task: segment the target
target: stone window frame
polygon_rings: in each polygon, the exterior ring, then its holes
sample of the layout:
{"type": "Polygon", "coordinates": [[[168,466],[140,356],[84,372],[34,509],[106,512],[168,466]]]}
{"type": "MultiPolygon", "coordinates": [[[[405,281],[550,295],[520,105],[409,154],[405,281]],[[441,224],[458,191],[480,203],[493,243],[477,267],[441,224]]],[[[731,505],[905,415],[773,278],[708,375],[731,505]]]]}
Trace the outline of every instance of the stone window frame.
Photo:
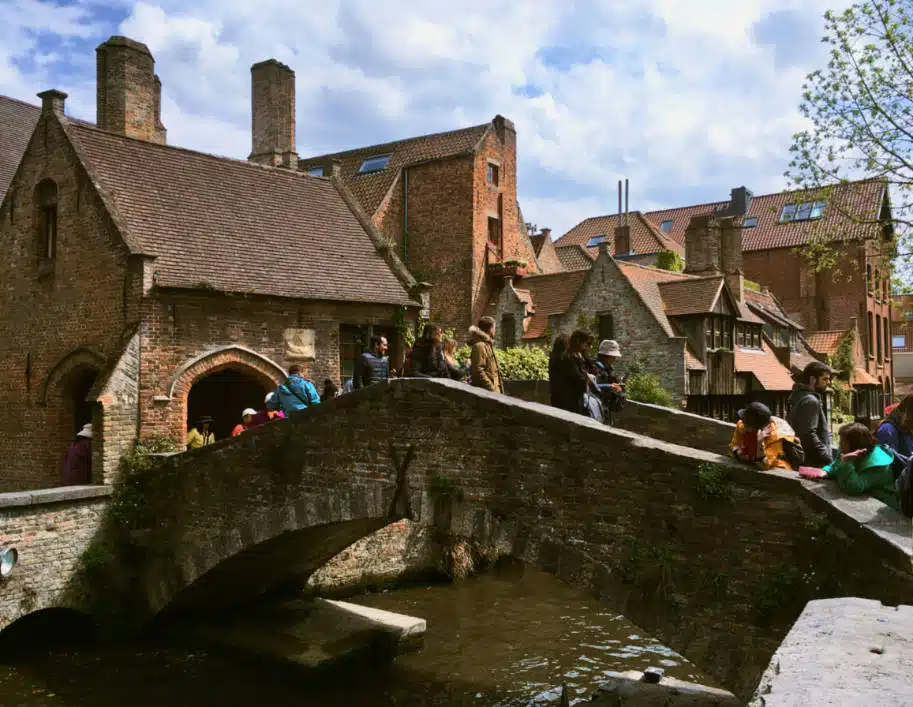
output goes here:
{"type": "Polygon", "coordinates": [[[487,165],[486,182],[489,187],[497,188],[500,187],[500,166],[496,161],[488,160],[487,165]]]}
{"type": "Polygon", "coordinates": [[[36,185],[33,195],[35,215],[35,231],[36,245],[39,257],[39,276],[45,276],[53,273],[53,264],[56,259],[58,247],[59,215],[59,188],[56,182],[50,178],[44,178],[36,185]]]}

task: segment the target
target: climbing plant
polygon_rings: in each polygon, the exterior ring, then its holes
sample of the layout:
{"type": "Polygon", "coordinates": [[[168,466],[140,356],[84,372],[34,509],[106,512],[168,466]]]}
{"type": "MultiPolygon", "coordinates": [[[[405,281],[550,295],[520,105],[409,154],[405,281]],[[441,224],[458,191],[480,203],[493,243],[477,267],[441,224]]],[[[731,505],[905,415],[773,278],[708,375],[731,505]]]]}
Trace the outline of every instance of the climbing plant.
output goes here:
{"type": "Polygon", "coordinates": [[[668,250],[662,250],[657,254],[656,263],[656,268],[674,272],[681,272],[683,268],[683,260],[680,254],[674,251],[668,250]]]}
{"type": "Polygon", "coordinates": [[[850,329],[844,334],[833,354],[828,355],[828,363],[837,373],[837,377],[832,381],[831,388],[833,392],[835,422],[852,421],[852,387],[851,383],[855,365],[855,356],[856,334],[855,329],[850,329]]]}

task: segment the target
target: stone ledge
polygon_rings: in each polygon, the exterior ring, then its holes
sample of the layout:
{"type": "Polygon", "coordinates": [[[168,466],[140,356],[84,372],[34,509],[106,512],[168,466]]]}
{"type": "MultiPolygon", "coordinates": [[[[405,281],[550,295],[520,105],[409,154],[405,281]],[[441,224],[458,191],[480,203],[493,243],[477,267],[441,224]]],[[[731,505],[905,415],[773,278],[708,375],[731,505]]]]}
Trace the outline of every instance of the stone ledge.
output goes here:
{"type": "Polygon", "coordinates": [[[0,508],[33,506],[81,500],[92,498],[105,497],[111,495],[114,487],[106,485],[86,485],[82,486],[71,486],[15,492],[0,493],[0,508]]]}

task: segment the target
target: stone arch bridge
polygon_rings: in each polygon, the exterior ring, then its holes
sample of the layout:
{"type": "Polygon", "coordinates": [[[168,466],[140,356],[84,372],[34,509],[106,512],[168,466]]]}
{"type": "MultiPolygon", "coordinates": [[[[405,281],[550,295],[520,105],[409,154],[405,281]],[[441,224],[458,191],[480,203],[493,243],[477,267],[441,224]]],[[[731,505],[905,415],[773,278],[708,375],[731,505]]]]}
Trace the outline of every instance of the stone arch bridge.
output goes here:
{"type": "MultiPolygon", "coordinates": [[[[113,610],[143,623],[163,613],[208,610],[251,599],[293,580],[302,581],[349,544],[399,518],[410,517],[454,538],[465,538],[483,551],[515,556],[599,597],[736,692],[747,696],[806,600],[831,596],[869,597],[896,604],[913,597],[909,525],[894,512],[869,499],[846,499],[791,474],[761,473],[735,465],[719,455],[596,424],[583,417],[450,382],[412,379],[374,386],[206,448],[166,458],[129,478],[110,501],[90,486],[68,492],[92,497],[58,499],[71,514],[69,538],[85,530],[78,562],[55,555],[64,539],[52,540],[48,515],[29,526],[36,491],[18,507],[0,500],[0,547],[11,537],[20,544],[21,565],[0,588],[0,626],[49,606],[93,612],[101,620],[113,610]]],[[[670,439],[702,422],[686,413],[654,409],[652,426],[670,439]]]]}

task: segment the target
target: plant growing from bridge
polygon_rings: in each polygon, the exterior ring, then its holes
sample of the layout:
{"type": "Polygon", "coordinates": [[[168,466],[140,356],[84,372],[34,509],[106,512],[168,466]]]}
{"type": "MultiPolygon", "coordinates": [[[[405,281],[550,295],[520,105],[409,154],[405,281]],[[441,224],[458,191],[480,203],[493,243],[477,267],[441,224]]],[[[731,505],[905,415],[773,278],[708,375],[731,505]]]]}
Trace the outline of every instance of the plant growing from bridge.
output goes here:
{"type": "Polygon", "coordinates": [[[704,462],[699,465],[696,473],[698,489],[702,497],[706,500],[729,500],[731,497],[731,487],[728,470],[715,464],[704,462]]]}
{"type": "MultiPolygon", "coordinates": [[[[153,454],[179,451],[177,446],[172,440],[165,438],[159,438],[137,442],[132,452],[121,460],[120,478],[115,486],[109,511],[112,519],[124,528],[131,530],[143,527],[151,522],[149,502],[152,480],[148,473],[157,462],[153,454]]],[[[164,486],[169,482],[163,475],[155,478],[155,483],[164,486]]]]}
{"type": "Polygon", "coordinates": [[[803,599],[797,595],[803,578],[796,569],[791,567],[780,567],[772,578],[760,588],[757,594],[755,607],[759,624],[764,625],[769,623],[777,612],[782,608],[798,602],[805,603],[803,599]]]}

